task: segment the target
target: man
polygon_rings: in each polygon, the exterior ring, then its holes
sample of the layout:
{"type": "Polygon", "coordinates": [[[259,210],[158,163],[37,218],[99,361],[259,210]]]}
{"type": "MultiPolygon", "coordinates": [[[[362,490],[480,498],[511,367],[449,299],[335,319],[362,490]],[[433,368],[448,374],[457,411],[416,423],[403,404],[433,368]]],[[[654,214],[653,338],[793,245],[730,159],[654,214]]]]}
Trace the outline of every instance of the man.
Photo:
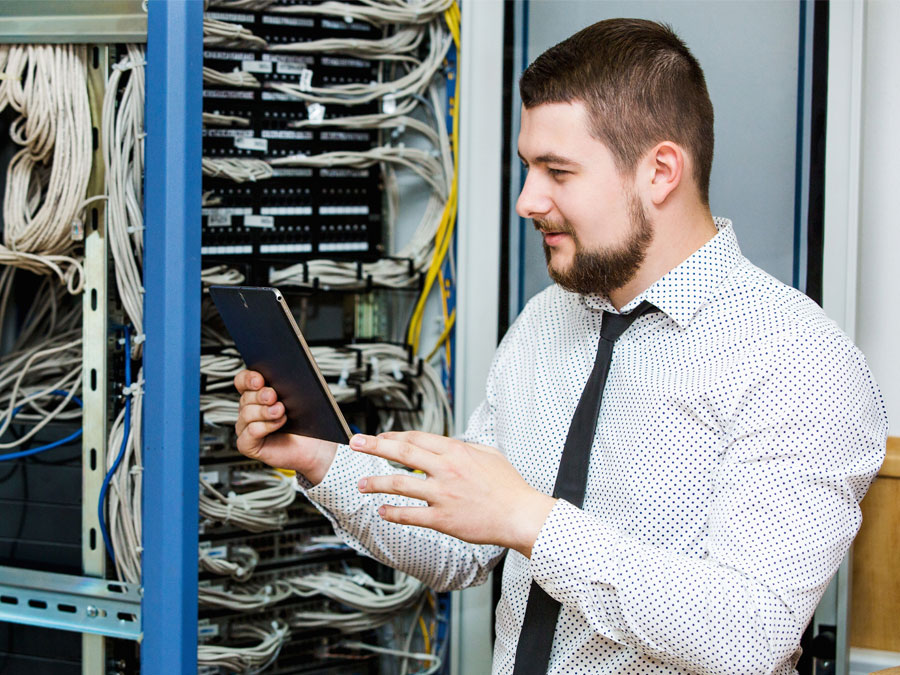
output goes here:
{"type": "Polygon", "coordinates": [[[887,429],[885,408],[862,355],[812,301],[756,268],[741,256],[730,221],[710,217],[708,191],[713,145],[713,112],[700,66],[668,27],[639,20],[611,20],[592,25],[539,56],[519,83],[524,104],[518,148],[528,173],[516,210],[542,233],[550,276],[557,282],[529,302],[498,348],[489,377],[486,400],[471,418],[465,442],[417,432],[353,437],[349,448],[274,432],[284,423],[283,407],[259,375],[245,370],[235,380],[242,397],[237,431],[239,451],[268,463],[298,470],[299,488],[320,506],[349,544],[442,590],[482,583],[505,549],[510,549],[497,616],[494,673],[614,673],[794,673],[802,631],[861,523],[858,504],[882,462],[887,429]],[[604,324],[633,319],[615,344],[598,415],[569,427],[591,372],[604,324]],[[583,493],[572,499],[551,497],[578,447],[566,438],[594,425],[583,493]],[[555,637],[542,658],[529,652],[550,610],[527,611],[543,594],[561,610],[548,629],[555,637]],[[426,480],[392,468],[385,458],[425,472],[426,480]]]}

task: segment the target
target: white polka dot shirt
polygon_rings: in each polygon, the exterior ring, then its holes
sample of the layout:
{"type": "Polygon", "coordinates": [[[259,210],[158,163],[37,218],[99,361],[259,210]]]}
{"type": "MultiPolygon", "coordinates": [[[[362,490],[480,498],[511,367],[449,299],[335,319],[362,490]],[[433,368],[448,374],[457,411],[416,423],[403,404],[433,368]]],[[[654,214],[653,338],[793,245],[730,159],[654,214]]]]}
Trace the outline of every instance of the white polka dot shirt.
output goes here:
{"type": "MultiPolygon", "coordinates": [[[[597,673],[793,673],[804,628],[862,522],[858,505],[883,460],[887,430],[886,407],[862,355],[815,303],[757,268],[741,255],[730,221],[716,218],[717,236],[621,309],[627,313],[646,299],[662,311],[640,318],[617,340],[595,435],[583,509],[559,500],[541,529],[530,560],[513,550],[508,554],[497,613],[493,673],[511,673],[531,579],[562,604],[548,671],[554,674],[597,673]]],[[[552,285],[530,301],[499,346],[488,380],[486,400],[471,417],[466,439],[500,448],[529,483],[547,495],[552,492],[569,424],[594,361],[603,310],[616,311],[604,298],[575,295],[552,285]]],[[[384,462],[342,447],[324,480],[317,487],[299,486],[322,510],[349,544],[444,591],[482,583],[503,552],[499,547],[471,545],[430,530],[386,523],[375,511],[383,503],[401,504],[404,498],[358,493],[359,477],[397,472],[384,462]]]]}

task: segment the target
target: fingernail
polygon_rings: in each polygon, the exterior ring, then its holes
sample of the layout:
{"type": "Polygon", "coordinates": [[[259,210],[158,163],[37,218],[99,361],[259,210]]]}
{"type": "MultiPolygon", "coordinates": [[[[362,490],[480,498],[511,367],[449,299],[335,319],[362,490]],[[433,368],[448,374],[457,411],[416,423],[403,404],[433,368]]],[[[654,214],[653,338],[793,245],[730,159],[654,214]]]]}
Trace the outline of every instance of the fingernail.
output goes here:
{"type": "Polygon", "coordinates": [[[365,490],[367,483],[367,478],[363,478],[359,480],[358,485],[359,490],[361,491],[365,490]]]}
{"type": "Polygon", "coordinates": [[[378,510],[378,514],[383,517],[384,516],[386,512],[386,508],[385,506],[381,506],[378,510]]]}
{"type": "Polygon", "coordinates": [[[260,378],[258,377],[254,377],[251,382],[252,386],[256,388],[256,387],[260,387],[262,383],[260,378]]]}
{"type": "Polygon", "coordinates": [[[367,440],[365,436],[357,434],[351,438],[350,443],[351,446],[357,448],[367,448],[367,440]]]}

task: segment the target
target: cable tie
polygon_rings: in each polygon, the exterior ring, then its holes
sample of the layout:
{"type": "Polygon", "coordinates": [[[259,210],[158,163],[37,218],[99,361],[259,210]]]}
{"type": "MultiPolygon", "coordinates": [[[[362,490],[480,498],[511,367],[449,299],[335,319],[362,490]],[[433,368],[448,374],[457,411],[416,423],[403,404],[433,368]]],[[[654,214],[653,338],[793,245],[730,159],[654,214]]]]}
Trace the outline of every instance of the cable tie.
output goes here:
{"type": "Polygon", "coordinates": [[[337,384],[340,387],[346,387],[348,383],[349,374],[349,369],[345,366],[342,370],[337,384]]]}
{"type": "Polygon", "coordinates": [[[122,393],[126,396],[130,396],[137,392],[141,390],[142,381],[139,381],[127,386],[123,386],[122,393]]]}
{"type": "Polygon", "coordinates": [[[317,103],[310,103],[307,107],[308,122],[318,124],[324,121],[326,109],[324,105],[317,103]]]}
{"type": "Polygon", "coordinates": [[[132,340],[133,346],[138,346],[146,341],[146,334],[142,333],[138,333],[140,334],[135,335],[132,340]]]}
{"type": "Polygon", "coordinates": [[[226,503],[225,516],[223,522],[224,524],[228,524],[230,522],[231,516],[233,510],[233,506],[231,502],[226,503]]]}
{"type": "Polygon", "coordinates": [[[371,356],[370,362],[372,369],[372,379],[377,380],[380,374],[379,362],[376,356],[371,356]]]}

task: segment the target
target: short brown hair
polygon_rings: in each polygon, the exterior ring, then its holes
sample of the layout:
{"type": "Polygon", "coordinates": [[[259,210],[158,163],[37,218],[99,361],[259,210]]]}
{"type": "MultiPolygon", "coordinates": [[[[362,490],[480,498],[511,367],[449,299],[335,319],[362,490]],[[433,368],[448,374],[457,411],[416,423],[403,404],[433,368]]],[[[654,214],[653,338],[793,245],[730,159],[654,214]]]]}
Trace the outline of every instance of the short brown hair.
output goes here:
{"type": "Polygon", "coordinates": [[[704,204],[709,204],[709,184],[714,145],[713,110],[701,67],[682,40],[665,24],[640,19],[609,19],[589,26],[544,52],[525,71],[520,80],[520,94],[525,107],[578,100],[585,103],[590,114],[592,135],[608,147],[621,175],[632,176],[642,155],[659,141],[670,140],[682,146],[694,161],[694,178],[704,204]]]}

